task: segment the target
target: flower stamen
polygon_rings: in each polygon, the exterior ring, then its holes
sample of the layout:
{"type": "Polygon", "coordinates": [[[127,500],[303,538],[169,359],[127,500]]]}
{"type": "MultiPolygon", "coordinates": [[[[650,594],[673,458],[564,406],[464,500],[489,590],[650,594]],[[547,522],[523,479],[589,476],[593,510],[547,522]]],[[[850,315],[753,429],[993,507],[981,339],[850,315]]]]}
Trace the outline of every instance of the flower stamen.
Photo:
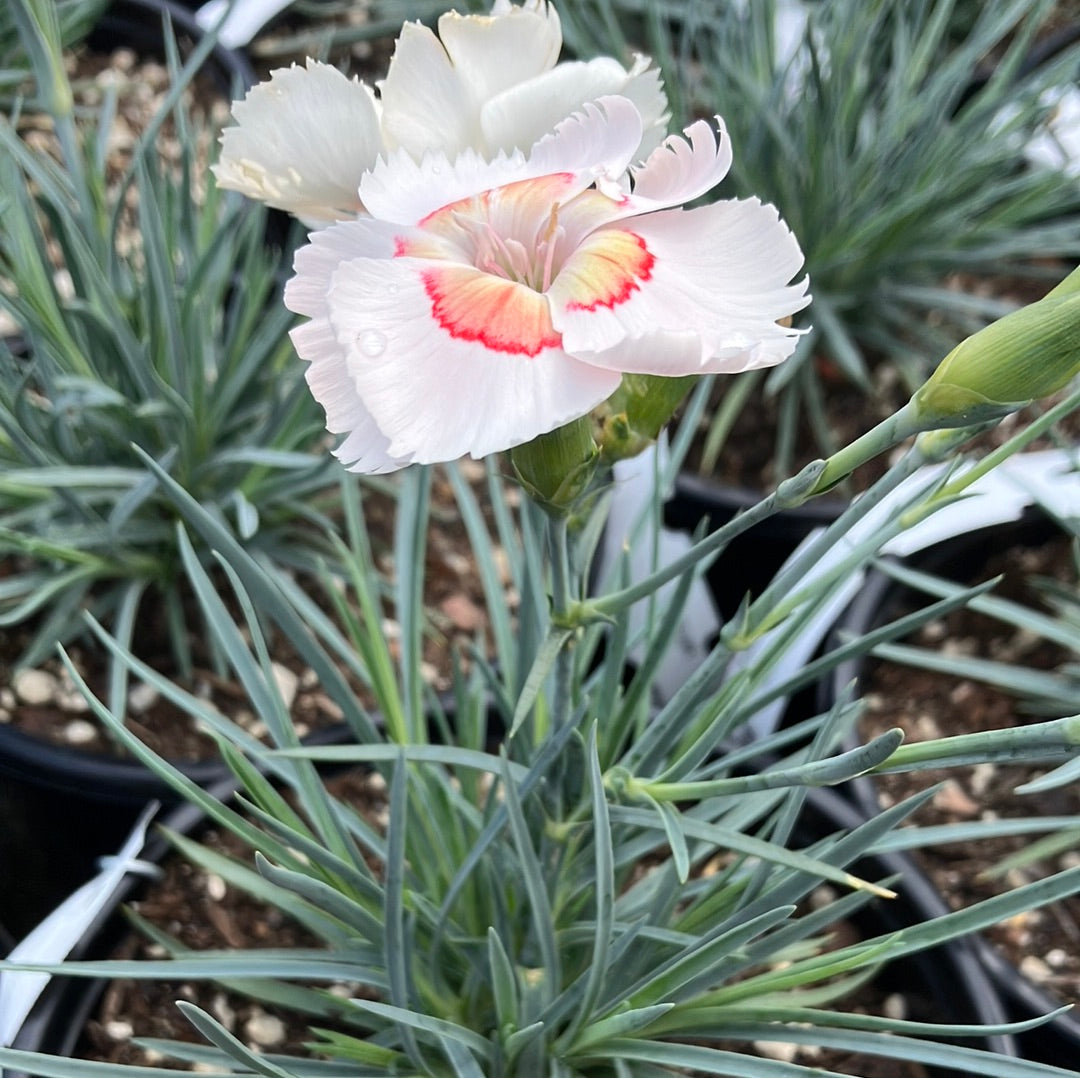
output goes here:
{"type": "Polygon", "coordinates": [[[558,214],[560,205],[557,201],[552,207],[546,229],[537,244],[537,252],[543,256],[543,275],[539,292],[547,292],[550,287],[553,275],[552,271],[556,247],[565,233],[558,223],[558,214]]]}

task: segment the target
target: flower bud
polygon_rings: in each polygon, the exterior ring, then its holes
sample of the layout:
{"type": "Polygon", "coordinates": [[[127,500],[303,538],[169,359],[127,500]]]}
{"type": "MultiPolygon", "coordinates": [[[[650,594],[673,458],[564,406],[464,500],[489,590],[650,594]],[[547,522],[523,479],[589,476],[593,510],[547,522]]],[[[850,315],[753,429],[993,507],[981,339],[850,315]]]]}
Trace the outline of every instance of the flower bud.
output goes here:
{"type": "Polygon", "coordinates": [[[580,498],[587,493],[599,461],[599,452],[592,434],[592,424],[587,416],[511,449],[510,457],[516,477],[530,497],[550,513],[560,516],[570,513],[580,498]]]}
{"type": "Polygon", "coordinates": [[[593,413],[599,424],[598,443],[603,460],[608,464],[637,455],[654,442],[681,402],[697,380],[696,376],[673,377],[625,373],[617,391],[593,413]]]}
{"type": "Polygon", "coordinates": [[[942,362],[911,400],[922,429],[971,425],[998,418],[1038,398],[1048,396],[1065,387],[1080,371],[1080,280],[1073,273],[1042,300],[1008,314],[960,343],[942,362]]]}

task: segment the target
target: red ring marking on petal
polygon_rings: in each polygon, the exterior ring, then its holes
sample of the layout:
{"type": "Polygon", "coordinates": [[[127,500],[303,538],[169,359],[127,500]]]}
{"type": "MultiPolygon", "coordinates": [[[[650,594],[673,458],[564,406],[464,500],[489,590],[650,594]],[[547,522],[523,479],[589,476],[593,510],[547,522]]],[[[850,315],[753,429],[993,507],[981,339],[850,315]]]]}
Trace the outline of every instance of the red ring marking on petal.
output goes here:
{"type": "Polygon", "coordinates": [[[561,347],[562,338],[552,325],[547,298],[526,286],[481,272],[471,267],[449,265],[425,270],[420,275],[425,291],[432,304],[432,315],[441,328],[455,339],[478,343],[493,352],[534,357],[545,349],[561,347]]]}
{"type": "Polygon", "coordinates": [[[596,231],[586,238],[563,267],[560,277],[566,275],[567,291],[575,297],[566,303],[566,309],[576,311],[594,311],[601,307],[613,308],[626,301],[640,287],[640,283],[651,278],[655,257],[649,250],[643,238],[632,232],[615,229],[596,231]]]}

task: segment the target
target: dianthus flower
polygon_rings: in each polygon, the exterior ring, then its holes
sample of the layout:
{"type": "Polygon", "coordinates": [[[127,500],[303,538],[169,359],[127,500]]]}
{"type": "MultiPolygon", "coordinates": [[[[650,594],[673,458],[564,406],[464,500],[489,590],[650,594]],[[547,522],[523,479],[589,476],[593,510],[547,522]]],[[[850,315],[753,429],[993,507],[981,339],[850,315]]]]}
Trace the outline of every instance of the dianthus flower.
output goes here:
{"type": "Polygon", "coordinates": [[[669,116],[659,73],[646,58],[638,56],[629,70],[611,58],[556,64],[563,40],[557,11],[543,0],[527,0],[521,7],[497,0],[489,16],[444,13],[435,32],[417,22],[403,25],[386,78],[374,89],[317,60],[277,70],[232,108],[236,124],[223,132],[221,158],[214,168],[218,184],[293,214],[311,229],[354,217],[365,210],[357,194],[361,177],[386,151],[403,150],[418,160],[427,152],[440,151],[451,157],[468,148],[489,159],[500,151],[525,150],[583,104],[612,93],[631,98],[645,119],[638,155],[642,157],[662,141],[669,116]]]}
{"type": "Polygon", "coordinates": [[[588,413],[613,393],[625,372],[678,376],[740,371],[777,364],[792,353],[799,332],[779,323],[808,303],[807,282],[789,283],[804,261],[797,242],[774,208],[755,199],[722,201],[692,209],[678,208],[715,187],[731,165],[727,133],[701,120],[653,151],[642,165],[631,166],[642,139],[643,119],[631,100],[605,96],[564,121],[525,154],[517,151],[487,160],[476,151],[425,154],[418,162],[403,149],[385,156],[361,180],[360,196],[369,215],[316,232],[297,253],[285,305],[311,320],[292,332],[313,393],[326,409],[329,430],[346,435],[336,454],[352,470],[369,473],[496,452],[526,442],[588,413]]]}

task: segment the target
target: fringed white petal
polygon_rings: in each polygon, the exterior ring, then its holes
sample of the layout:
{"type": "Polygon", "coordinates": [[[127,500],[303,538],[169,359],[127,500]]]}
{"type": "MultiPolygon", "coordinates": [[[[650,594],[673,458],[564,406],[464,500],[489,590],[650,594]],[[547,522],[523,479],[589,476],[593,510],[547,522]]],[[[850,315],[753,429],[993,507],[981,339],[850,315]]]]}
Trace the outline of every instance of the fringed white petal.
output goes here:
{"type": "MultiPolygon", "coordinates": [[[[624,223],[649,256],[633,278],[617,279],[622,287],[581,299],[583,284],[573,280],[571,260],[551,291],[553,324],[563,335],[564,346],[572,355],[609,368],[671,376],[716,372],[727,373],[777,364],[792,354],[800,331],[778,324],[809,304],[808,280],[789,284],[804,260],[796,240],[773,207],[754,200],[722,202],[692,210],[669,210],[624,223]],[[659,334],[672,343],[651,355],[643,343],[659,334]],[[684,335],[693,334],[699,343],[695,357],[684,335]]],[[[603,231],[594,238],[602,243],[603,231]]]]}
{"type": "Polygon", "coordinates": [[[373,165],[382,148],[378,105],[370,88],[327,65],[309,59],[306,67],[293,66],[273,72],[269,81],[257,85],[232,109],[236,124],[223,132],[220,161],[212,167],[220,187],[237,190],[268,205],[295,214],[313,228],[355,216],[361,208],[358,191],[361,175],[373,165]]]}
{"type": "Polygon", "coordinates": [[[726,129],[720,116],[715,117],[716,131],[705,121],[697,121],[685,130],[684,135],[671,135],[650,154],[643,164],[631,170],[633,192],[624,209],[625,215],[637,215],[684,204],[708,192],[724,178],[731,166],[732,152],[726,129]]]}
{"type": "Polygon", "coordinates": [[[523,7],[511,6],[487,16],[463,15],[452,11],[440,16],[438,24],[439,36],[449,58],[466,85],[470,100],[478,106],[503,92],[517,83],[529,80],[555,66],[562,44],[560,21],[553,6],[535,4],[523,7]]]}
{"type": "Polygon", "coordinates": [[[392,472],[412,462],[406,457],[395,457],[389,453],[389,440],[378,428],[360,396],[330,321],[329,295],[332,279],[341,264],[359,256],[392,259],[399,230],[383,222],[366,219],[336,225],[314,234],[309,243],[297,252],[294,261],[295,276],[286,284],[285,301],[287,308],[312,319],[290,332],[297,354],[309,364],[305,376],[314,397],[325,410],[329,432],[347,435],[334,452],[349,470],[371,474],[392,472]]]}
{"type": "Polygon", "coordinates": [[[475,151],[465,150],[452,160],[440,153],[428,153],[419,162],[400,150],[379,161],[361,182],[360,195],[369,212],[380,219],[405,224],[416,224],[438,209],[492,189],[525,180],[558,173],[572,174],[578,181],[563,193],[568,200],[595,182],[621,196],[615,180],[625,172],[641,140],[641,118],[632,104],[622,97],[604,97],[561,121],[554,131],[537,142],[527,157],[517,151],[487,160],[475,151]]]}

